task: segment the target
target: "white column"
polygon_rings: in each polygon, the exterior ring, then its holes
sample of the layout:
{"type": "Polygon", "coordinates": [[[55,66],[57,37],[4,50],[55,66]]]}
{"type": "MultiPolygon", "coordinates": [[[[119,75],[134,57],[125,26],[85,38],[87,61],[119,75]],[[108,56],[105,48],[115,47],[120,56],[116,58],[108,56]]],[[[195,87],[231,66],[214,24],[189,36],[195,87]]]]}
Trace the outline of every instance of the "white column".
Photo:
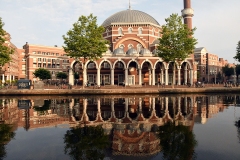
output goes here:
{"type": "Polygon", "coordinates": [[[98,68],[97,71],[97,85],[100,85],[100,68],[98,68]]]}
{"type": "Polygon", "coordinates": [[[169,80],[168,73],[168,69],[165,69],[165,85],[168,85],[168,78],[169,80]]]}
{"type": "Polygon", "coordinates": [[[152,69],[152,85],[155,85],[155,69],[152,69]]]}
{"type": "Polygon", "coordinates": [[[112,68],[111,71],[111,85],[114,85],[114,68],[112,68]]]}
{"type": "Polygon", "coordinates": [[[15,80],[15,76],[13,74],[13,80],[15,80]]]}
{"type": "Polygon", "coordinates": [[[190,72],[190,83],[193,84],[193,69],[191,69],[190,72]]]}
{"type": "Polygon", "coordinates": [[[128,85],[128,69],[125,69],[125,85],[128,85]]]}
{"type": "Polygon", "coordinates": [[[162,68],[161,70],[161,84],[165,83],[164,82],[164,74],[162,68]]]}
{"type": "Polygon", "coordinates": [[[177,84],[176,83],[176,73],[175,75],[176,69],[174,67],[173,72],[173,85],[177,84]]]}
{"type": "Polygon", "coordinates": [[[181,85],[181,77],[180,79],[181,76],[181,72],[180,71],[182,70],[178,69],[178,85],[181,85]]]}
{"type": "Polygon", "coordinates": [[[149,75],[149,85],[151,85],[151,75],[152,77],[151,69],[148,69],[149,75]]]}
{"type": "Polygon", "coordinates": [[[139,85],[142,85],[142,70],[140,69],[138,70],[139,78],[139,85]]]}
{"type": "Polygon", "coordinates": [[[185,67],[184,74],[184,83],[187,84],[187,69],[185,67]]]}
{"type": "Polygon", "coordinates": [[[69,83],[70,85],[74,85],[74,81],[73,70],[71,69],[69,69],[69,83]]]}
{"type": "Polygon", "coordinates": [[[9,77],[10,83],[11,85],[12,79],[12,75],[10,73],[9,77]]]}
{"type": "Polygon", "coordinates": [[[87,81],[87,72],[86,67],[84,67],[83,72],[83,84],[85,85],[87,81]]]}
{"type": "Polygon", "coordinates": [[[5,83],[5,77],[3,73],[2,76],[2,83],[5,83]]]}

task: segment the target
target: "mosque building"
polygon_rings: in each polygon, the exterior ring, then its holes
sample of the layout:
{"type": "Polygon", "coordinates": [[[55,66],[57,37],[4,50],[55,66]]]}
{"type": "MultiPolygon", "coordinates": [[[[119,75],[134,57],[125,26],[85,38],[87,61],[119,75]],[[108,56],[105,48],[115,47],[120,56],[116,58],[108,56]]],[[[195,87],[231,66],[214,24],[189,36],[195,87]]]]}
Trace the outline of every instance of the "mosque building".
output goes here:
{"type": "MultiPolygon", "coordinates": [[[[103,37],[110,42],[109,48],[107,52],[103,53],[103,57],[95,61],[87,61],[84,68],[81,59],[72,61],[70,66],[69,75],[69,83],[74,84],[74,73],[83,73],[80,77],[81,83],[96,83],[99,85],[117,85],[122,84],[129,85],[155,85],[160,83],[167,85],[173,84],[178,85],[190,83],[192,84],[196,79],[196,70],[194,64],[194,56],[192,55],[174,67],[173,62],[166,63],[155,53],[159,42],[161,27],[159,23],[150,15],[141,11],[136,10],[132,10],[129,4],[129,9],[117,12],[109,17],[103,22],[102,26],[105,27],[105,32],[103,33],[103,37]]],[[[191,7],[190,0],[184,0],[184,9],[181,11],[185,22],[191,29],[192,25],[192,21],[193,11],[191,7]]]]}

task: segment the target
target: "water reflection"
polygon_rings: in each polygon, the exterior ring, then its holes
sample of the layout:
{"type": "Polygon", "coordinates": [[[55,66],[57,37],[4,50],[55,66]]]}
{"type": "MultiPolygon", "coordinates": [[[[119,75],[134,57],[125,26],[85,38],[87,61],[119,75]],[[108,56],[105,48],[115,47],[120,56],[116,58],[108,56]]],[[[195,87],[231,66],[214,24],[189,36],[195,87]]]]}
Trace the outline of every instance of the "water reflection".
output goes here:
{"type": "Polygon", "coordinates": [[[110,143],[108,137],[104,132],[103,128],[100,126],[94,126],[96,127],[90,126],[86,126],[82,127],[78,127],[72,128],[68,130],[64,137],[65,149],[64,148],[65,154],[69,154],[71,158],[75,160],[84,160],[84,159],[88,160],[93,159],[91,160],[104,159],[105,155],[105,149],[109,147],[110,143]]]}
{"type": "MultiPolygon", "coordinates": [[[[182,159],[195,159],[194,149],[197,143],[192,130],[194,123],[206,124],[208,119],[227,108],[229,104],[240,104],[239,95],[182,95],[174,96],[170,95],[162,96],[151,95],[137,96],[129,95],[127,96],[90,96],[84,97],[80,96],[66,97],[31,97],[9,98],[1,98],[1,104],[2,104],[0,117],[2,122],[22,127],[27,131],[37,128],[42,128],[58,126],[70,125],[70,128],[65,135],[64,139],[65,143],[65,153],[69,155],[74,159],[82,159],[79,157],[87,157],[90,152],[102,160],[103,152],[107,157],[127,156],[155,156],[161,152],[165,159],[172,159],[172,156],[182,159]],[[107,143],[105,135],[110,142],[110,149],[104,145],[109,143],[107,143]],[[92,146],[97,150],[88,150],[92,146]],[[103,142],[102,146],[99,141],[103,142]],[[101,147],[105,146],[105,150],[101,147]],[[97,139],[102,137],[104,139],[97,139]]],[[[236,124],[239,133],[239,125],[236,124]]]]}
{"type": "Polygon", "coordinates": [[[4,159],[2,158],[6,157],[6,151],[5,146],[13,137],[14,139],[15,133],[13,131],[13,126],[9,124],[7,124],[1,123],[0,126],[0,159],[4,159]]]}

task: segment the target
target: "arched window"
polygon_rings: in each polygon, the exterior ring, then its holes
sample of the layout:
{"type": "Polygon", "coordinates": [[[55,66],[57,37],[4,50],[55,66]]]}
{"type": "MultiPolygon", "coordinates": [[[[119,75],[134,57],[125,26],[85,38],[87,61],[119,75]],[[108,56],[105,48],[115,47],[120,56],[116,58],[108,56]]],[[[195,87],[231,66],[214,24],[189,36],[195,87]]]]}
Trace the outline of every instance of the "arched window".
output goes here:
{"type": "Polygon", "coordinates": [[[142,30],[144,30],[142,28],[138,28],[138,34],[142,34],[142,30]]]}
{"type": "Polygon", "coordinates": [[[130,44],[128,45],[128,49],[130,49],[134,47],[132,46],[134,45],[130,44]]]}
{"type": "Polygon", "coordinates": [[[124,51],[124,47],[125,47],[122,43],[121,45],[120,43],[119,48],[122,48],[124,51]]]}
{"type": "Polygon", "coordinates": [[[106,31],[108,37],[109,33],[109,30],[108,29],[106,31]]]}
{"type": "Polygon", "coordinates": [[[123,28],[118,28],[118,34],[121,35],[123,34],[122,29],[123,28]]]}
{"type": "Polygon", "coordinates": [[[152,31],[152,35],[154,35],[155,30],[153,28],[152,31]]]}
{"type": "Polygon", "coordinates": [[[140,45],[139,43],[137,46],[137,52],[139,53],[141,51],[142,47],[141,43],[140,45]]]}
{"type": "Polygon", "coordinates": [[[129,28],[128,29],[128,33],[132,33],[133,29],[131,27],[129,28]]]}

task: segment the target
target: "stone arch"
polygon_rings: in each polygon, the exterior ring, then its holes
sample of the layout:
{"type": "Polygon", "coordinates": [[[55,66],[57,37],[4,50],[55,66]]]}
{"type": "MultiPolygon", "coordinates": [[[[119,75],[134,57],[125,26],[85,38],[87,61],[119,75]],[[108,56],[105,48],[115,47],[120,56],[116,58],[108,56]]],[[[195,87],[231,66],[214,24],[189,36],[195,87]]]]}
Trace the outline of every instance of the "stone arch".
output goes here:
{"type": "Polygon", "coordinates": [[[117,44],[116,44],[114,49],[118,49],[116,48],[120,45],[118,44],[122,44],[124,41],[129,40],[134,40],[140,43],[143,47],[143,48],[147,48],[144,42],[141,40],[137,38],[129,37],[121,39],[117,44]]]}
{"type": "Polygon", "coordinates": [[[87,60],[84,67],[87,68],[87,65],[91,62],[95,63],[96,67],[96,69],[99,69],[99,66],[96,61],[87,60]]]}
{"type": "Polygon", "coordinates": [[[150,64],[152,69],[156,69],[155,68],[153,64],[150,60],[147,59],[145,60],[140,64],[141,68],[140,69],[144,66],[142,65],[146,62],[149,62],[150,64]]]}
{"type": "Polygon", "coordinates": [[[164,69],[168,69],[167,68],[168,63],[167,65],[166,62],[159,60],[157,60],[153,66],[153,68],[156,68],[156,65],[160,62],[164,65],[164,69]]]}
{"type": "Polygon", "coordinates": [[[103,62],[108,62],[110,65],[110,69],[114,68],[113,67],[111,61],[110,61],[107,59],[103,59],[99,64],[99,68],[101,66],[103,62]]]}
{"type": "Polygon", "coordinates": [[[129,64],[132,62],[134,62],[139,66],[137,67],[138,69],[140,65],[135,59],[131,59],[127,64],[127,68],[125,69],[129,68],[129,64]]]}
{"type": "Polygon", "coordinates": [[[191,63],[192,62],[187,61],[189,60],[185,60],[181,62],[180,65],[180,67],[183,63],[187,63],[189,65],[190,69],[193,69],[193,67],[191,63]]]}
{"type": "Polygon", "coordinates": [[[121,59],[117,59],[119,60],[116,60],[113,64],[112,68],[115,69],[115,67],[116,63],[120,61],[121,62],[123,63],[124,67],[125,70],[126,68],[127,67],[125,62],[121,59]]]}

